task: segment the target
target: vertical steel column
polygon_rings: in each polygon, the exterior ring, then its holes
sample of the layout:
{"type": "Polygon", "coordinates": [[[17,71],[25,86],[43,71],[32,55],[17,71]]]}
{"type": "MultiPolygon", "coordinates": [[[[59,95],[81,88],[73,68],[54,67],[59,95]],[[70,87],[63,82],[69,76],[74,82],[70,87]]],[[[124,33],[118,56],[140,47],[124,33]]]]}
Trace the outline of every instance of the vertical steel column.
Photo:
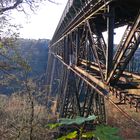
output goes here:
{"type": "Polygon", "coordinates": [[[78,56],[80,44],[80,30],[81,29],[77,28],[76,33],[76,58],[75,63],[77,66],[78,62],[78,56]]]}
{"type": "Polygon", "coordinates": [[[68,36],[64,38],[64,55],[63,53],[64,57],[64,62],[67,64],[69,64],[69,37],[68,36]]]}
{"type": "Polygon", "coordinates": [[[113,61],[113,53],[114,39],[114,16],[115,18],[114,13],[114,7],[110,5],[108,5],[108,9],[107,22],[107,26],[108,38],[107,43],[106,62],[106,74],[105,78],[106,80],[111,70],[113,61]]]}
{"type": "Polygon", "coordinates": [[[68,35],[69,37],[68,43],[69,53],[69,65],[72,65],[73,63],[73,54],[74,56],[73,52],[73,48],[72,50],[73,44],[72,46],[73,40],[73,32],[72,32],[68,35]]]}
{"type": "Polygon", "coordinates": [[[78,79],[74,73],[73,72],[73,76],[70,76],[71,80],[70,83],[71,81],[71,90],[75,95],[74,94],[75,98],[75,103],[73,104],[76,104],[76,112],[78,116],[81,116],[81,112],[80,101],[79,97],[77,84],[76,80],[78,80],[78,79]]]}
{"type": "Polygon", "coordinates": [[[66,117],[67,109],[68,105],[65,105],[69,103],[68,102],[67,98],[70,99],[66,96],[69,96],[68,90],[68,86],[69,74],[70,71],[69,70],[65,68],[65,72],[66,72],[63,78],[64,78],[63,81],[64,86],[62,96],[63,94],[63,98],[60,100],[62,100],[60,108],[60,117],[63,117],[61,118],[66,117]]]}
{"type": "Polygon", "coordinates": [[[55,71],[56,63],[56,57],[55,59],[54,55],[51,54],[51,51],[49,54],[49,61],[51,58],[51,62],[47,61],[49,62],[47,70],[48,71],[47,76],[47,84],[49,87],[49,91],[47,93],[47,102],[46,100],[47,104],[46,102],[47,106],[49,106],[49,97],[50,97],[53,90],[54,90],[52,86],[55,74],[54,75],[55,71]]]}

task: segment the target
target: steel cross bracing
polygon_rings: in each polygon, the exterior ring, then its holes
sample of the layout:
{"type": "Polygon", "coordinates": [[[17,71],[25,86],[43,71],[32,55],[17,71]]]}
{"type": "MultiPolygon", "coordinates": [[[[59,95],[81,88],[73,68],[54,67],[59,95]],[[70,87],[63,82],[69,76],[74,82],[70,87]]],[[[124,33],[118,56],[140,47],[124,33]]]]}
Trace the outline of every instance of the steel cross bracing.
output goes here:
{"type": "Polygon", "coordinates": [[[47,84],[51,85],[52,89],[49,93],[49,97],[56,94],[57,102],[57,110],[61,117],[69,117],[71,118],[79,115],[82,116],[87,116],[91,114],[97,115],[99,122],[106,122],[106,110],[108,109],[105,104],[108,100],[113,105],[124,115],[130,118],[134,116],[128,112],[129,109],[139,112],[140,104],[140,73],[134,73],[127,71],[127,65],[139,47],[140,41],[140,11],[139,7],[140,3],[138,0],[121,0],[123,1],[115,0],[74,0],[69,2],[68,2],[50,45],[50,50],[48,66],[48,79],[47,84]],[[121,41],[115,49],[114,42],[114,29],[123,25],[127,25],[126,31],[125,31],[121,41]],[[103,32],[107,31],[108,38],[107,42],[104,41],[103,32]],[[138,91],[137,93],[130,90],[132,87],[138,91]],[[57,84],[53,85],[57,78],[58,82],[57,84]],[[121,107],[120,104],[124,104],[121,107]]]}

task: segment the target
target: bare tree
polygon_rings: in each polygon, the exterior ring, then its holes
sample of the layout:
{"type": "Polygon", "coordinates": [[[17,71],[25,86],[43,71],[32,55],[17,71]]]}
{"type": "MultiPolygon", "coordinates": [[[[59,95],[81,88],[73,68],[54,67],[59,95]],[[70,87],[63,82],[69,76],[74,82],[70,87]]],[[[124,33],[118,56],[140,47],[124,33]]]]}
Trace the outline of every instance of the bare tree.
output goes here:
{"type": "MultiPolygon", "coordinates": [[[[7,11],[14,9],[22,9],[23,11],[23,5],[26,4],[30,7],[31,11],[32,10],[36,7],[38,7],[39,4],[44,1],[48,1],[46,0],[0,0],[0,14],[2,14],[7,11]]],[[[55,3],[53,0],[47,0],[50,2],[55,3]]]]}
{"type": "Polygon", "coordinates": [[[42,3],[43,1],[45,1],[43,2],[48,1],[55,4],[60,4],[54,1],[55,0],[0,0],[0,14],[2,14],[7,11],[11,10],[16,9],[19,11],[25,11],[23,4],[24,6],[25,4],[29,6],[32,11],[34,11],[34,10],[36,7],[37,9],[41,2],[42,3]]]}
{"type": "MultiPolygon", "coordinates": [[[[47,0],[0,0],[0,70],[3,74],[0,73],[0,86],[4,86],[2,85],[9,86],[10,81],[11,82],[16,82],[13,84],[20,84],[22,88],[15,92],[15,94],[11,95],[11,97],[2,98],[3,102],[0,101],[0,135],[2,140],[6,140],[15,139],[19,140],[26,139],[42,139],[47,140],[51,139],[51,138],[48,133],[49,129],[48,131],[44,126],[45,123],[47,123],[46,119],[48,115],[47,109],[42,105],[37,102],[36,98],[40,98],[38,97],[46,94],[46,89],[40,90],[40,87],[35,84],[34,81],[27,78],[24,80],[20,80],[20,78],[15,74],[11,73],[11,69],[20,69],[25,70],[27,74],[30,70],[30,67],[27,62],[23,59],[17,51],[15,42],[16,42],[18,35],[19,34],[12,30],[12,28],[18,28],[18,25],[11,25],[6,17],[7,17],[7,12],[16,9],[19,11],[23,11],[27,9],[24,6],[25,4],[28,5],[31,10],[33,10],[38,7],[40,3],[47,0]],[[6,33],[4,37],[4,35],[2,35],[3,31],[2,29],[6,30],[7,26],[8,26],[8,33],[6,33]]],[[[54,3],[53,0],[48,0],[49,1],[54,3]]],[[[0,95],[0,99],[1,101],[1,97],[0,95]]]]}

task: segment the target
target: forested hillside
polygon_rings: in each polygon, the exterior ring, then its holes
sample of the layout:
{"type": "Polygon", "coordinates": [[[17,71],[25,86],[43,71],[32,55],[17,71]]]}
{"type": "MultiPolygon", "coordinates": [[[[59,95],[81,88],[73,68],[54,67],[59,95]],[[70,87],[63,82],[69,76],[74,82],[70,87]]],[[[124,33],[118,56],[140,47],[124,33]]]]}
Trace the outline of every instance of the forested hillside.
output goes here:
{"type": "Polygon", "coordinates": [[[140,74],[140,48],[138,48],[134,55],[129,63],[127,67],[128,70],[135,73],[140,74]]]}
{"type": "Polygon", "coordinates": [[[49,40],[43,39],[36,40],[26,39],[19,39],[17,43],[19,44],[19,51],[24,59],[26,59],[26,60],[29,64],[31,66],[32,70],[31,72],[32,76],[37,76],[38,74],[38,76],[44,73],[45,73],[47,64],[48,52],[48,46],[49,40]]]}
{"type": "MultiPolygon", "coordinates": [[[[19,39],[15,42],[14,46],[15,45],[14,49],[16,49],[16,55],[18,55],[19,58],[17,59],[21,58],[21,60],[19,61],[24,61],[24,63],[30,67],[30,72],[29,70],[26,76],[29,78],[35,79],[44,80],[43,78],[46,71],[47,62],[48,54],[48,46],[49,40],[45,39],[34,40],[30,39],[19,39]]],[[[4,85],[0,87],[0,93],[3,94],[10,94],[16,90],[18,86],[17,85],[19,84],[13,84],[17,82],[15,82],[13,83],[14,80],[10,80],[9,84],[4,84],[4,85]]],[[[24,70],[21,67],[21,69],[16,65],[13,66],[15,67],[8,70],[9,73],[14,75],[20,79],[25,78],[24,70]]],[[[12,64],[10,63],[12,62],[3,57],[1,57],[1,62],[8,63],[12,64]]],[[[6,73],[2,71],[0,71],[1,75],[1,79],[3,78],[4,80],[6,73]]],[[[12,58],[15,57],[13,54],[13,50],[12,50],[7,53],[11,53],[10,55],[8,54],[8,56],[12,56],[12,58]]],[[[20,63],[22,62],[18,62],[20,63]]]]}

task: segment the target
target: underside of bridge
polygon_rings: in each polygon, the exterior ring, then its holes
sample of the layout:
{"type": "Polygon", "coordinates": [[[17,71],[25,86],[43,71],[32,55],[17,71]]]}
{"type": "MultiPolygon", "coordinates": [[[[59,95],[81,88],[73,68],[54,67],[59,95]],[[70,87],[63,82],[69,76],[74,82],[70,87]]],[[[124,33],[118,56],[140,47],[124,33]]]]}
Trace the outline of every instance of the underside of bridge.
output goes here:
{"type": "Polygon", "coordinates": [[[120,126],[121,128],[126,127],[131,130],[136,130],[135,132],[136,137],[140,137],[136,129],[140,129],[140,66],[135,67],[131,64],[133,59],[138,56],[134,55],[139,51],[140,37],[140,0],[69,0],[58,25],[49,47],[49,53],[47,73],[47,84],[51,87],[48,95],[48,99],[55,98],[57,105],[56,112],[58,112],[61,117],[65,117],[72,118],[76,116],[84,116],[86,117],[94,113],[98,118],[98,123],[109,123],[113,125],[120,126]],[[126,28],[120,42],[116,45],[114,45],[114,29],[125,25],[126,28]],[[107,33],[107,40],[106,42],[102,33],[106,31],[107,33]],[[130,63],[134,68],[130,67],[130,63]]]}

